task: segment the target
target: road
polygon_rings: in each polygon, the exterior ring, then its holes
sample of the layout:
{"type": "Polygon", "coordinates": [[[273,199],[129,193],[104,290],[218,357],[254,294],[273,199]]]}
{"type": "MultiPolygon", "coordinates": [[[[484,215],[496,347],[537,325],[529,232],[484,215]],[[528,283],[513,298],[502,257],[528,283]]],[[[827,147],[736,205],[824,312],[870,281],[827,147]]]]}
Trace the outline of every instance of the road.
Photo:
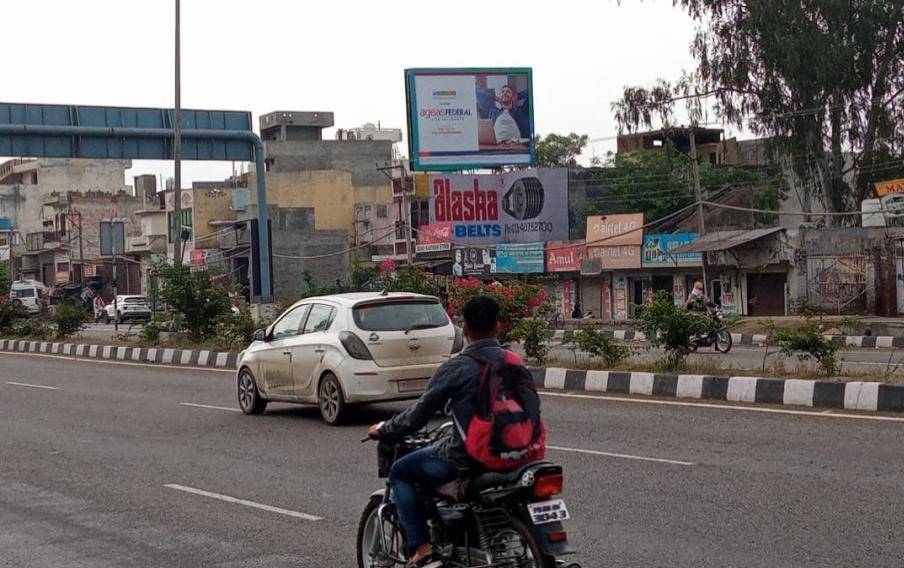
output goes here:
{"type": "MultiPolygon", "coordinates": [[[[231,373],[73,360],[31,355],[0,355],[0,565],[20,567],[98,568],[203,566],[208,567],[354,567],[355,527],[369,493],[376,488],[374,446],[359,443],[365,426],[400,409],[400,404],[363,409],[350,427],[332,428],[321,423],[316,409],[276,405],[263,416],[247,417],[236,411],[231,373]]],[[[900,512],[904,503],[904,421],[772,410],[765,412],[722,406],[698,406],[672,402],[544,394],[543,405],[553,447],[550,457],[566,467],[566,497],[574,519],[567,529],[585,567],[715,566],[900,566],[904,545],[900,512]]]]}

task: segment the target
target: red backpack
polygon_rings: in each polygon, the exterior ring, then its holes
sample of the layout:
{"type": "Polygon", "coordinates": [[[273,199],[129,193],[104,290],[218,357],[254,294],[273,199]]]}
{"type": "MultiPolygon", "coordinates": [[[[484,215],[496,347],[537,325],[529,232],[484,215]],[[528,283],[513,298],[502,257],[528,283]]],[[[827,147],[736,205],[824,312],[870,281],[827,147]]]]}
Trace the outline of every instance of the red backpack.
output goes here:
{"type": "Polygon", "coordinates": [[[512,351],[508,351],[501,362],[493,363],[471,355],[465,355],[483,365],[478,392],[478,408],[468,427],[465,449],[473,459],[489,470],[496,471],[512,470],[531,462],[544,459],[546,451],[546,429],[540,418],[540,400],[530,372],[523,364],[521,357],[512,351]]]}

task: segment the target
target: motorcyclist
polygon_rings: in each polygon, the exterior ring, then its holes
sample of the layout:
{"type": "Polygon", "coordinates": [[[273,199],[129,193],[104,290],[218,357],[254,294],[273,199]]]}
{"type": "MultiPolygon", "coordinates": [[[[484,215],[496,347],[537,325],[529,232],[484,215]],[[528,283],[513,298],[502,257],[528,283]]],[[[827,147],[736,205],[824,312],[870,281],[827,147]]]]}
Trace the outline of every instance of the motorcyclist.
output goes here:
{"type": "Polygon", "coordinates": [[[705,295],[703,282],[699,280],[694,282],[692,290],[685,303],[685,308],[690,311],[700,313],[707,313],[708,308],[714,306],[713,302],[705,295]]]}
{"type": "MultiPolygon", "coordinates": [[[[466,452],[463,435],[477,411],[479,382],[483,369],[482,365],[470,357],[458,356],[443,364],[430,381],[425,392],[414,405],[386,422],[371,426],[369,436],[374,439],[383,438],[392,439],[416,432],[424,427],[432,417],[445,408],[450,408],[455,426],[451,436],[435,445],[412,453],[396,461],[389,472],[389,482],[405,532],[411,567],[436,568],[443,566],[442,560],[432,549],[424,504],[417,497],[416,486],[437,487],[463,477],[468,477],[480,473],[480,468],[466,452]]],[[[506,353],[497,339],[499,308],[493,298],[479,297],[469,300],[463,307],[464,324],[463,332],[469,343],[463,353],[490,362],[501,361],[506,353]]]]}

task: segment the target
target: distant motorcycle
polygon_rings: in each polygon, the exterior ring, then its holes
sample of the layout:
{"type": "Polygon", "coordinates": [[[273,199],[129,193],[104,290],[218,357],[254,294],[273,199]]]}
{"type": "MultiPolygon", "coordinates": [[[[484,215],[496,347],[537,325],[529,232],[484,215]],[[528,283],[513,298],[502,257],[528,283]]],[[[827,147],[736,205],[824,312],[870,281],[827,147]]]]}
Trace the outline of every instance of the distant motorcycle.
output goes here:
{"type": "MultiPolygon", "coordinates": [[[[420,495],[428,507],[433,546],[442,556],[447,566],[458,568],[581,568],[579,564],[561,559],[570,554],[562,521],[570,518],[565,503],[560,497],[563,479],[561,466],[546,461],[529,464],[515,471],[503,473],[487,473],[471,479],[456,481],[420,495]]],[[[357,540],[358,568],[400,568],[407,563],[403,531],[388,483],[386,488],[373,493],[360,519],[357,540]]],[[[381,440],[378,448],[379,476],[385,479],[393,463],[409,453],[434,444],[450,434],[452,426],[450,421],[438,429],[392,443],[381,440]]]]}
{"type": "Polygon", "coordinates": [[[714,347],[716,351],[725,354],[731,350],[733,342],[731,334],[724,322],[724,315],[721,309],[715,308],[707,308],[707,314],[713,321],[716,325],[714,330],[705,335],[693,336],[691,339],[691,346],[694,351],[702,347],[714,347]]]}

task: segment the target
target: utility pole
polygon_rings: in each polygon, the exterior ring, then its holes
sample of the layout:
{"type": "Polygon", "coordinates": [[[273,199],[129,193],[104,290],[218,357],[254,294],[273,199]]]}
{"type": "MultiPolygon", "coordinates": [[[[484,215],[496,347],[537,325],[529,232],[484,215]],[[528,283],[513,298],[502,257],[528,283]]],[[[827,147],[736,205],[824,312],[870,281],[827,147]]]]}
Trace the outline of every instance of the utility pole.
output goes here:
{"type": "MultiPolygon", "coordinates": [[[[701,238],[706,234],[702,192],[700,182],[698,156],[695,143],[695,127],[691,126],[689,135],[691,156],[692,160],[692,175],[698,212],[698,228],[701,238]]],[[[707,268],[707,254],[705,251],[701,253],[704,294],[708,293],[707,268]]]]}
{"type": "Polygon", "coordinates": [[[173,128],[174,134],[173,154],[174,158],[174,206],[172,230],[175,236],[173,240],[174,254],[174,264],[181,265],[182,261],[182,243],[181,239],[182,227],[181,204],[181,56],[181,43],[180,0],[175,0],[175,99],[173,128]]]}
{"type": "Polygon", "coordinates": [[[408,186],[404,166],[400,164],[398,165],[389,165],[375,168],[389,178],[393,182],[392,174],[386,172],[399,169],[401,173],[400,181],[402,192],[402,212],[405,234],[407,265],[412,267],[413,263],[413,252],[410,212],[411,204],[411,192],[408,186]]]}

